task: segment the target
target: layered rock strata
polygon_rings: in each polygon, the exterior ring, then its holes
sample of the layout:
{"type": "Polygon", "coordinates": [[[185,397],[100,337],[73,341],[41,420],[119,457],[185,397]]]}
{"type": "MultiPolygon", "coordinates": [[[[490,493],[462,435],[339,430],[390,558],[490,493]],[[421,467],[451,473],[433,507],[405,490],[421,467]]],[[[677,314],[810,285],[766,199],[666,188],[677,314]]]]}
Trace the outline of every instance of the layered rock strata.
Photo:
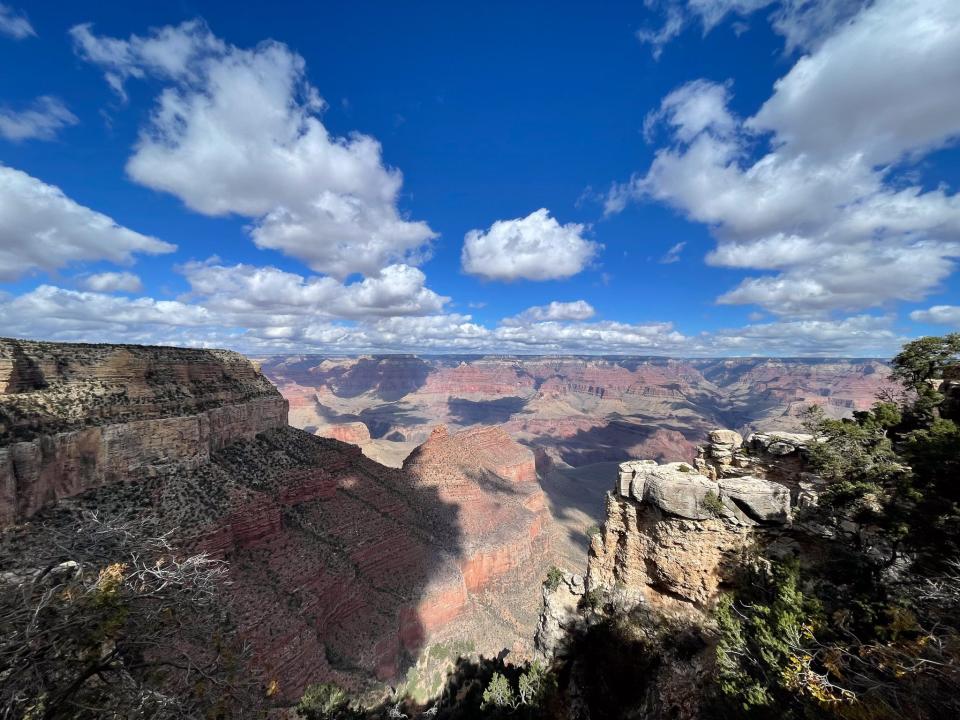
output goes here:
{"type": "Polygon", "coordinates": [[[500,428],[488,427],[474,428],[452,435],[442,426],[438,426],[425,443],[416,449],[404,463],[403,468],[426,487],[435,488],[440,500],[458,505],[462,538],[461,567],[467,587],[472,590],[483,587],[496,577],[517,569],[534,570],[531,580],[535,585],[542,576],[535,570],[543,565],[547,540],[543,525],[550,520],[545,497],[538,483],[533,452],[515,442],[500,428]]]}
{"type": "Polygon", "coordinates": [[[244,356],[228,351],[109,345],[74,345],[0,339],[0,527],[25,519],[45,504],[109,483],[170,474],[197,467],[209,461],[212,453],[234,442],[287,424],[287,404],[265,377],[244,356]]]}
{"type": "Polygon", "coordinates": [[[253,649],[255,665],[265,680],[277,680],[280,699],[295,700],[309,682],[332,681],[361,690],[376,678],[394,680],[425,645],[451,631],[490,655],[533,633],[536,618],[514,604],[491,605],[484,599],[491,588],[504,585],[521,597],[535,598],[547,559],[544,525],[550,519],[537,481],[533,453],[512,441],[502,430],[484,427],[451,436],[441,429],[400,469],[387,468],[363,456],[358,447],[286,426],[286,402],[253,365],[236,353],[129,346],[71,345],[2,341],[0,363],[0,479],[0,517],[8,527],[0,536],[0,573],[15,569],[51,524],[71,526],[82,512],[93,509],[103,519],[149,518],[161,532],[170,531],[183,551],[205,551],[228,562],[231,583],[226,597],[239,629],[253,649]]]}

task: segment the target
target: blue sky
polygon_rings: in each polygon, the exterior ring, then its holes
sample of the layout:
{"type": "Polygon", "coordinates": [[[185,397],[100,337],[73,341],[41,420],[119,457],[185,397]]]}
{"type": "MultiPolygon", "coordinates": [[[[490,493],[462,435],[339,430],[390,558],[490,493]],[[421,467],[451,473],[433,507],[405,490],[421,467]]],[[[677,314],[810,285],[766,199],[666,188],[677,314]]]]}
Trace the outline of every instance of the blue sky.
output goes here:
{"type": "Polygon", "coordinates": [[[711,355],[884,355],[908,338],[960,328],[960,292],[953,265],[960,241],[960,153],[960,5],[950,0],[667,0],[642,3],[273,3],[240,10],[235,3],[23,3],[0,5],[0,303],[0,334],[47,339],[227,346],[253,353],[304,351],[342,353],[377,351],[711,355]]]}

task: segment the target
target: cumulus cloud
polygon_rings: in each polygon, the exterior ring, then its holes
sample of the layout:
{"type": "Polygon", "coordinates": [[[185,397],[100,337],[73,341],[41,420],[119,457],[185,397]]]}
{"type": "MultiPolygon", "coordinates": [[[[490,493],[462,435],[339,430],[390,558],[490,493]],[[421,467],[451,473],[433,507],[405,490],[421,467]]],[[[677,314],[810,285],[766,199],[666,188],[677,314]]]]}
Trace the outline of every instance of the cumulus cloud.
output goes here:
{"type": "Polygon", "coordinates": [[[558,321],[579,321],[589,319],[595,315],[595,310],[589,303],[583,300],[578,300],[571,302],[561,302],[553,301],[547,305],[530,307],[514,317],[504,321],[516,324],[521,324],[533,322],[558,321]]]}
{"type": "Polygon", "coordinates": [[[0,164],[0,280],[10,281],[35,270],[54,271],[73,262],[103,259],[118,263],[131,263],[135,253],[159,254],[173,252],[176,246],[120,226],[111,218],[81,205],[67,197],[59,188],[45,183],[21,171],[0,164]]]}
{"type": "Polygon", "coordinates": [[[23,39],[37,34],[27,18],[24,14],[5,4],[0,3],[0,35],[4,35],[16,39],[23,39]]]}
{"type": "Polygon", "coordinates": [[[344,138],[331,135],[318,117],[325,104],[307,78],[304,59],[281,43],[268,41],[246,50],[218,40],[201,22],[193,21],[124,40],[95,35],[88,24],[71,30],[79,55],[102,68],[110,85],[121,94],[128,78],[157,77],[166,84],[126,166],[131,179],[146,186],[173,194],[195,211],[212,216],[236,214],[252,219],[250,233],[257,246],[277,250],[303,261],[313,270],[342,279],[354,273],[373,275],[392,263],[418,264],[428,254],[428,244],[436,235],[425,222],[409,220],[397,209],[403,175],[384,164],[380,145],[374,138],[356,132],[344,138]]]}
{"type": "Polygon", "coordinates": [[[440,296],[425,286],[426,277],[419,269],[404,265],[387,266],[378,276],[365,278],[361,281],[344,285],[330,277],[306,277],[271,267],[259,267],[242,264],[226,266],[213,259],[203,262],[192,262],[178,268],[191,285],[191,297],[204,307],[232,319],[228,324],[271,325],[304,325],[304,318],[327,318],[358,319],[387,316],[424,315],[440,312],[450,298],[440,296]]]}
{"type": "Polygon", "coordinates": [[[103,272],[82,277],[82,283],[86,289],[101,293],[120,292],[135,293],[143,291],[142,281],[139,276],[131,272],[103,272]]]}
{"type": "Polygon", "coordinates": [[[734,355],[811,356],[830,356],[888,357],[895,353],[906,339],[893,330],[894,317],[888,316],[858,315],[837,320],[822,320],[818,319],[782,321],[747,325],[741,328],[722,330],[702,336],[699,350],[719,356],[734,355]]]}
{"type": "MultiPolygon", "coordinates": [[[[343,318],[331,312],[315,313],[319,298],[337,294],[328,288],[276,274],[252,279],[248,268],[233,266],[209,273],[193,267],[195,294],[175,300],[136,298],[43,285],[20,296],[0,298],[0,315],[8,319],[3,332],[13,336],[89,342],[123,342],[230,347],[250,353],[330,351],[349,353],[394,352],[563,353],[692,356],[772,355],[777,356],[891,356],[905,340],[893,331],[893,317],[861,315],[839,320],[787,320],[687,336],[669,322],[590,321],[582,309],[577,320],[564,310],[549,311],[550,305],[505,320],[492,327],[475,321],[470,315],[427,311],[421,314],[343,318]],[[249,301],[230,292],[247,292],[259,288],[249,301]]],[[[346,285],[339,293],[360,292],[346,285]]]]}
{"type": "Polygon", "coordinates": [[[213,320],[207,310],[192,304],[175,301],[162,301],[149,298],[130,298],[102,293],[70,290],[49,285],[41,285],[31,291],[0,303],[0,311],[5,319],[4,332],[13,336],[36,337],[68,341],[143,342],[147,343],[170,342],[190,343],[190,339],[200,326],[211,324],[213,320]]]}
{"type": "Polygon", "coordinates": [[[8,107],[0,107],[0,136],[15,142],[30,139],[50,140],[54,138],[61,129],[78,123],[78,119],[59,99],[48,96],[41,96],[28,107],[19,111],[8,107]]]}
{"type": "Polygon", "coordinates": [[[711,226],[719,244],[706,260],[714,265],[776,272],[747,279],[718,299],[723,303],[750,303],[782,315],[806,315],[879,306],[895,300],[922,300],[954,270],[952,258],[960,254],[960,198],[942,187],[926,191],[897,170],[897,162],[912,159],[954,140],[960,133],[960,101],[952,89],[960,85],[960,4],[942,0],[878,0],[844,25],[776,83],[774,93],[755,116],[741,121],[726,109],[730,87],[704,81],[693,82],[668,95],[655,115],[655,121],[668,128],[673,142],[658,150],[648,171],[610,189],[606,211],[617,212],[630,199],[651,198],[674,206],[691,219],[711,226]],[[768,149],[756,156],[754,146],[768,140],[768,149]]]}
{"type": "Polygon", "coordinates": [[[582,271],[599,251],[600,245],[585,238],[586,226],[574,223],[562,225],[552,217],[547,209],[540,209],[523,218],[496,221],[487,231],[471,230],[466,234],[461,258],[464,272],[490,279],[507,281],[521,279],[541,281],[568,278],[582,271]]]}
{"type": "Polygon", "coordinates": [[[917,310],[910,313],[910,318],[917,322],[946,325],[956,327],[960,327],[960,306],[944,305],[937,305],[924,310],[917,310]]]}

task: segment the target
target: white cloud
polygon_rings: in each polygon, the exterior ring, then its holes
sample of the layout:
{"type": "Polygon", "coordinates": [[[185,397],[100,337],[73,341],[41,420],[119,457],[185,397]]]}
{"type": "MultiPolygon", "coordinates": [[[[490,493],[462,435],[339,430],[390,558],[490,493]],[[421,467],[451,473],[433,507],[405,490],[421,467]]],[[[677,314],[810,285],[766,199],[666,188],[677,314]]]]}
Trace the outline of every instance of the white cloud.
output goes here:
{"type": "Polygon", "coordinates": [[[925,191],[890,163],[914,158],[954,140],[960,132],[960,102],[952,89],[960,85],[960,4],[937,0],[877,0],[801,60],[776,84],[774,93],[755,116],[741,122],[725,109],[729,87],[698,80],[668,95],[654,117],[672,130],[673,144],[658,150],[649,171],[611,189],[606,211],[617,212],[630,199],[653,198],[676,207],[691,219],[711,226],[719,245],[706,259],[715,265],[776,272],[748,279],[719,298],[720,302],[757,304],[780,315],[808,315],[881,306],[897,300],[922,300],[954,270],[952,258],[960,254],[960,198],[943,188],[925,191]],[[756,156],[757,133],[770,133],[768,149],[756,156]]]}
{"type": "Polygon", "coordinates": [[[258,247],[275,249],[305,262],[311,269],[342,279],[353,273],[376,275],[382,268],[395,263],[418,264],[428,253],[428,242],[436,236],[426,223],[406,219],[397,208],[403,177],[398,170],[384,166],[379,142],[356,132],[347,137],[331,136],[316,114],[325,106],[316,89],[307,82],[304,59],[280,43],[267,41],[249,50],[227,45],[197,21],[153,31],[150,36],[121,40],[93,35],[88,24],[72,29],[80,56],[104,68],[109,84],[122,93],[124,80],[151,75],[167,83],[126,167],[131,178],[143,185],[175,195],[189,207],[206,215],[238,214],[252,219],[251,236],[258,247]]]}
{"type": "MultiPolygon", "coordinates": [[[[12,336],[88,342],[126,342],[232,348],[251,353],[333,351],[341,353],[402,352],[560,353],[695,356],[771,355],[776,356],[890,356],[905,341],[892,330],[893,317],[861,315],[838,320],[799,320],[762,323],[693,336],[685,335],[670,322],[628,322],[549,319],[551,312],[522,314],[490,328],[463,314],[430,313],[418,316],[368,317],[349,320],[313,313],[310,283],[301,282],[291,305],[281,305],[289,299],[283,292],[289,278],[261,278],[252,284],[234,277],[236,291],[259,290],[257,302],[225,302],[224,279],[213,280],[207,274],[205,282],[215,282],[206,295],[169,301],[76,291],[44,285],[17,297],[0,297],[0,315],[6,319],[3,332],[12,336]],[[262,286],[273,283],[270,292],[262,286]]],[[[225,269],[239,276],[244,269],[235,267],[225,269]]]]}
{"type": "Polygon", "coordinates": [[[635,36],[642,43],[651,45],[651,51],[654,59],[659,60],[666,45],[681,33],[686,22],[684,15],[678,7],[673,6],[668,9],[667,14],[662,26],[658,29],[642,28],[636,31],[635,36]]]}
{"type": "Polygon", "coordinates": [[[48,96],[40,96],[29,108],[17,111],[7,107],[0,107],[0,135],[9,140],[16,141],[31,139],[49,140],[54,138],[61,129],[78,123],[78,119],[59,99],[48,96]]]}
{"type": "Polygon", "coordinates": [[[12,280],[34,270],[54,271],[73,262],[103,259],[118,263],[132,263],[134,253],[162,254],[174,251],[176,246],[123,227],[107,216],[80,205],[64,195],[60,189],[12,168],[0,165],[0,280],[12,280]]]}
{"type": "Polygon", "coordinates": [[[553,301],[547,305],[530,307],[513,318],[507,319],[504,323],[522,324],[534,322],[555,321],[580,321],[589,319],[595,315],[595,309],[587,302],[583,300],[578,300],[571,302],[563,302],[553,301]]]}
{"type": "Polygon", "coordinates": [[[26,16],[24,14],[5,4],[0,3],[0,35],[4,35],[17,39],[23,39],[32,36],[36,36],[36,33],[26,16]]]}
{"type": "Polygon", "coordinates": [[[744,19],[759,10],[772,8],[769,18],[772,28],[785,38],[785,52],[790,53],[797,49],[814,50],[824,38],[868,4],[870,0],[660,0],[645,0],[648,7],[664,6],[665,17],[659,30],[644,28],[635,33],[639,41],[651,45],[653,57],[659,59],[665,46],[676,37],[690,24],[700,22],[704,36],[729,17],[738,18],[733,27],[739,36],[745,28],[744,19]]]}
{"type": "Polygon", "coordinates": [[[101,293],[118,292],[137,293],[143,290],[142,282],[139,276],[130,272],[104,272],[82,277],[82,283],[86,289],[101,293]]]}
{"type": "Polygon", "coordinates": [[[723,330],[701,337],[701,348],[708,351],[704,354],[727,355],[822,356],[888,357],[896,352],[906,339],[893,331],[893,317],[860,315],[837,320],[797,320],[748,325],[742,328],[723,330]]]}
{"type": "Polygon", "coordinates": [[[212,318],[204,308],[176,301],[160,301],[149,298],[131,298],[100,293],[70,290],[48,285],[41,285],[27,293],[0,303],[0,313],[5,318],[4,333],[14,336],[62,340],[81,340],[115,342],[144,342],[151,343],[186,339],[201,326],[212,323],[212,318]]]}
{"type": "Polygon", "coordinates": [[[837,156],[862,155],[862,162],[870,167],[897,161],[906,153],[925,152],[957,137],[960,123],[960,25],[960,4],[954,0],[879,0],[822,44],[815,53],[802,57],[787,74],[776,82],[774,94],[747,124],[749,129],[774,132],[778,141],[796,154],[804,153],[822,162],[837,156]]]}
{"type": "Polygon", "coordinates": [[[917,310],[910,313],[910,318],[917,322],[947,325],[955,327],[960,327],[960,306],[944,305],[937,305],[924,310],[917,310]]]}
{"type": "Polygon", "coordinates": [[[681,254],[687,242],[679,242],[672,246],[664,255],[659,262],[663,264],[670,264],[678,262],[681,254]]]}
{"type": "Polygon", "coordinates": [[[440,312],[449,299],[438,295],[424,286],[426,277],[419,269],[404,265],[387,266],[378,276],[345,285],[329,277],[314,277],[308,278],[272,267],[258,267],[241,264],[225,266],[214,260],[192,262],[178,268],[191,285],[191,297],[204,307],[230,319],[228,324],[259,326],[274,325],[304,325],[307,318],[366,319],[385,316],[424,315],[440,312]]]}
{"type": "Polygon", "coordinates": [[[548,280],[568,278],[582,271],[600,249],[600,245],[584,238],[586,226],[574,223],[561,225],[543,208],[523,218],[496,221],[487,231],[471,230],[466,235],[461,257],[463,269],[468,273],[491,279],[508,281],[517,279],[548,280]]]}
{"type": "Polygon", "coordinates": [[[727,107],[729,100],[729,84],[723,85],[703,80],[694,80],[674,90],[663,99],[658,110],[648,114],[644,122],[644,133],[649,142],[652,138],[653,129],[662,121],[671,127],[677,139],[682,142],[689,142],[705,130],[709,130],[718,137],[725,137],[731,135],[737,127],[737,122],[727,107]]]}
{"type": "Polygon", "coordinates": [[[592,323],[548,321],[517,325],[513,324],[499,326],[495,332],[496,346],[515,351],[538,353],[570,352],[592,354],[615,353],[642,354],[654,353],[663,354],[683,354],[688,339],[669,322],[643,323],[638,324],[606,321],[592,323]]]}

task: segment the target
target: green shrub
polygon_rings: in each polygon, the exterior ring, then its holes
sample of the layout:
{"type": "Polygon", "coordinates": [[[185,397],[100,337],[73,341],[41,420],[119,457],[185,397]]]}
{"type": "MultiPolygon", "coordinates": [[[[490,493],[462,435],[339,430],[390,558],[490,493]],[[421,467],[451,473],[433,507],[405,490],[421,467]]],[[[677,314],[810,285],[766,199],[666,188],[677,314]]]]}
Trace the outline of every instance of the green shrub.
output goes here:
{"type": "Polygon", "coordinates": [[[708,490],[701,502],[701,506],[706,510],[718,517],[723,515],[726,508],[716,492],[708,490]]]}
{"type": "Polygon", "coordinates": [[[308,720],[354,720],[362,715],[351,707],[349,695],[341,688],[331,683],[322,683],[308,686],[296,707],[297,715],[308,720]]]}
{"type": "Polygon", "coordinates": [[[546,578],[543,584],[550,591],[556,590],[564,579],[565,575],[564,571],[556,566],[552,566],[549,570],[546,578]]]}

